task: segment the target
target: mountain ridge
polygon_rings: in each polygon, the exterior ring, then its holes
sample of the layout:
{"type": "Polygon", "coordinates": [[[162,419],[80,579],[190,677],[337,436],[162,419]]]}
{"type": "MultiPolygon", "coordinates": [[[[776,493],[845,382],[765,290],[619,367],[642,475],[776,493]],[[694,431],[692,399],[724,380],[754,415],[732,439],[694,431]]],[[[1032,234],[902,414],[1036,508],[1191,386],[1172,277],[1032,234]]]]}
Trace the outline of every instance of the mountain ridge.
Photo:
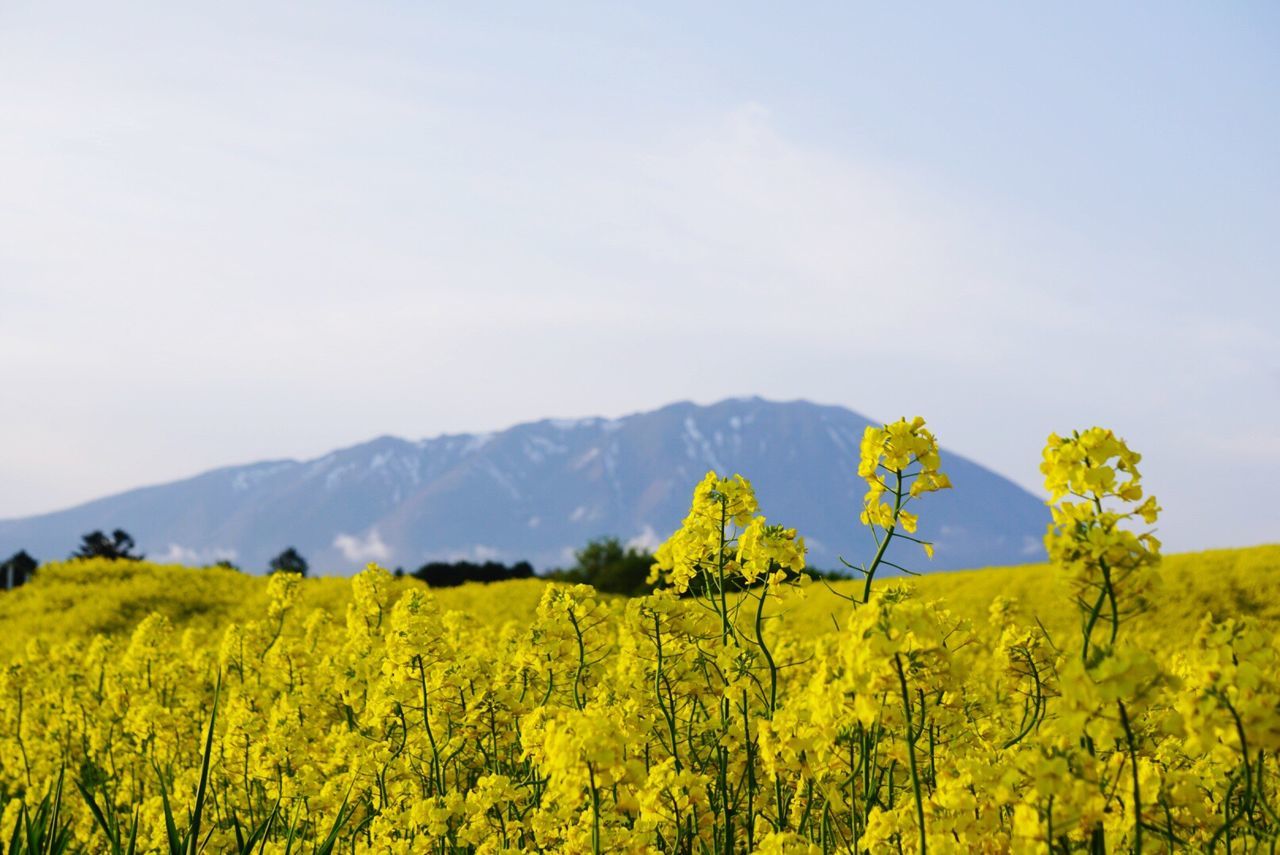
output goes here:
{"type": "MultiPolygon", "coordinates": [[[[757,486],[762,512],[807,536],[812,565],[829,568],[860,553],[868,538],[856,521],[863,490],[855,472],[861,431],[872,421],[847,408],[798,400],[778,402],[752,397],[728,399],[704,406],[686,400],[616,418],[538,419],[497,431],[443,434],[412,440],[385,434],[311,458],[281,458],[215,468],[183,479],[139,487],[54,512],[0,521],[0,552],[24,548],[45,560],[68,554],[82,533],[97,528],[126,528],[153,558],[194,564],[227,558],[255,571],[287,544],[299,548],[318,570],[347,572],[370,560],[411,568],[431,559],[528,559],[541,569],[565,564],[588,538],[611,534],[652,548],[680,523],[694,485],[707,471],[740,472],[757,486]]],[[[944,467],[958,488],[928,497],[921,511],[921,532],[938,543],[937,561],[907,561],[916,571],[1023,562],[1043,556],[1039,541],[1048,517],[1044,504],[1022,488],[977,463],[944,448],[944,467]]]]}

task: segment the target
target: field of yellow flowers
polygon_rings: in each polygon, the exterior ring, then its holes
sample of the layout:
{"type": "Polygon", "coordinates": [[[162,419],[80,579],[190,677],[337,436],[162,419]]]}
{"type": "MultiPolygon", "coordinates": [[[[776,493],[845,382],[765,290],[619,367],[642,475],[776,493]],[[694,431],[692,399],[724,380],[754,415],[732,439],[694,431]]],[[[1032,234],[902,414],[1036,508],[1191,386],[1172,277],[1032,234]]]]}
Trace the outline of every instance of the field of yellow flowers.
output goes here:
{"type": "Polygon", "coordinates": [[[931,433],[918,418],[867,430],[858,474],[868,485],[861,519],[873,535],[867,561],[851,567],[855,580],[826,585],[805,576],[803,536],[763,518],[748,480],[711,473],[695,488],[688,518],[657,553],[658,595],[628,600],[534,580],[435,591],[372,566],[352,580],[248,577],[231,571],[92,561],[44,566],[32,584],[0,596],[0,841],[9,852],[426,853],[531,851],[671,853],[990,852],[1274,852],[1280,837],[1280,546],[1161,558],[1151,528],[1161,510],[1140,484],[1139,456],[1109,431],[1096,428],[1050,439],[1042,467],[1054,517],[1045,538],[1052,564],[886,581],[884,572],[932,551],[916,532],[930,492],[951,487],[931,433]]]}

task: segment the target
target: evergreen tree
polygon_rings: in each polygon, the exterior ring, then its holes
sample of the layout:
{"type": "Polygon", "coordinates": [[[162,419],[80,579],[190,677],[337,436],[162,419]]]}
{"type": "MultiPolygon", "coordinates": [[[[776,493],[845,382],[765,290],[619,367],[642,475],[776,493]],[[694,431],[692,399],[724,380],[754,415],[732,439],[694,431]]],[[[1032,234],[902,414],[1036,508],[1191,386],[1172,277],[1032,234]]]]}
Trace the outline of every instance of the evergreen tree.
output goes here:
{"type": "Polygon", "coordinates": [[[304,577],[307,576],[309,567],[307,561],[294,547],[290,546],[270,561],[269,573],[286,572],[296,573],[304,577]]]}
{"type": "Polygon", "coordinates": [[[625,546],[615,537],[605,537],[592,540],[583,548],[575,553],[576,566],[570,569],[566,575],[591,585],[600,591],[628,595],[638,595],[650,592],[653,587],[646,582],[654,560],[650,553],[630,546],[625,546]]]}
{"type": "Polygon", "coordinates": [[[39,563],[24,550],[21,550],[0,564],[0,586],[6,589],[11,589],[30,581],[39,563]]]}
{"type": "Polygon", "coordinates": [[[99,530],[83,535],[79,548],[71,555],[72,559],[83,559],[102,558],[114,560],[142,560],[143,554],[134,554],[135,541],[128,533],[121,529],[115,529],[109,537],[99,530]]]}

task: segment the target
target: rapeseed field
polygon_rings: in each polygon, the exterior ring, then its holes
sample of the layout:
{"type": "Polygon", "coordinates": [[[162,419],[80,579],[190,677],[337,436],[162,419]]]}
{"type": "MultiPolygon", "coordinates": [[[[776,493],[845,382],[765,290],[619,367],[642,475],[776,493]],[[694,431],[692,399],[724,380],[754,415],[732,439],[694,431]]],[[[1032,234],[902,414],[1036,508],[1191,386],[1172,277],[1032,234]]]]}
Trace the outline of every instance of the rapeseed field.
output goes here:
{"type": "Polygon", "coordinates": [[[1161,509],[1141,484],[1139,455],[1103,428],[1050,437],[1042,467],[1053,516],[1045,541],[1052,563],[905,579],[885,574],[926,560],[933,547],[917,535],[931,492],[952,488],[933,436],[919,418],[867,429],[858,474],[867,486],[861,521],[873,538],[851,581],[815,582],[806,575],[803,533],[764,518],[747,479],[710,473],[694,489],[688,517],[656,555],[657,595],[632,599],[603,597],[590,588],[530,580],[435,590],[372,565],[352,580],[248,577],[233,571],[92,560],[43,566],[30,586],[0,596],[0,833],[10,852],[433,853],[476,852],[792,853],[879,852],[1274,852],[1280,831],[1280,580],[1280,546],[1162,557],[1153,530],[1161,509]]]}

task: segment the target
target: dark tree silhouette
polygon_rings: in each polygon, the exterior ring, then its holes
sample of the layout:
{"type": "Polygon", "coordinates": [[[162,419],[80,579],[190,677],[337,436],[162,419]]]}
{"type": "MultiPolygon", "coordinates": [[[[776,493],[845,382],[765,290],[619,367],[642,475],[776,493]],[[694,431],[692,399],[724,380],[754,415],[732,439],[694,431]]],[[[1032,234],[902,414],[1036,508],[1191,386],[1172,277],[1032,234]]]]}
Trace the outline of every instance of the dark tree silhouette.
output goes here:
{"type": "Polygon", "coordinates": [[[413,576],[433,587],[448,587],[460,585],[469,582],[491,582],[534,577],[533,566],[526,561],[522,561],[510,566],[498,562],[488,561],[481,564],[465,561],[448,563],[436,561],[425,564],[413,572],[413,576]]]}
{"type": "Polygon", "coordinates": [[[604,537],[589,541],[585,547],[575,553],[576,565],[563,574],[566,578],[592,585],[599,591],[627,595],[638,595],[651,592],[653,587],[646,582],[654,560],[653,555],[637,548],[623,545],[616,537],[604,537]]]}
{"type": "Polygon", "coordinates": [[[308,574],[308,563],[294,547],[289,547],[270,561],[270,573],[285,572],[296,573],[304,577],[308,574]]]}
{"type": "Polygon", "coordinates": [[[232,570],[238,572],[242,572],[241,568],[236,564],[229,560],[225,559],[221,559],[210,565],[207,565],[211,568],[216,568],[232,570]]]}
{"type": "Polygon", "coordinates": [[[145,556],[132,553],[136,545],[134,539],[122,529],[115,529],[109,537],[100,530],[83,535],[79,548],[71,555],[71,559],[81,559],[102,558],[116,560],[140,560],[145,556]]]}
{"type": "Polygon", "coordinates": [[[11,589],[30,581],[39,563],[24,550],[21,550],[0,564],[0,586],[6,589],[11,589]]]}

